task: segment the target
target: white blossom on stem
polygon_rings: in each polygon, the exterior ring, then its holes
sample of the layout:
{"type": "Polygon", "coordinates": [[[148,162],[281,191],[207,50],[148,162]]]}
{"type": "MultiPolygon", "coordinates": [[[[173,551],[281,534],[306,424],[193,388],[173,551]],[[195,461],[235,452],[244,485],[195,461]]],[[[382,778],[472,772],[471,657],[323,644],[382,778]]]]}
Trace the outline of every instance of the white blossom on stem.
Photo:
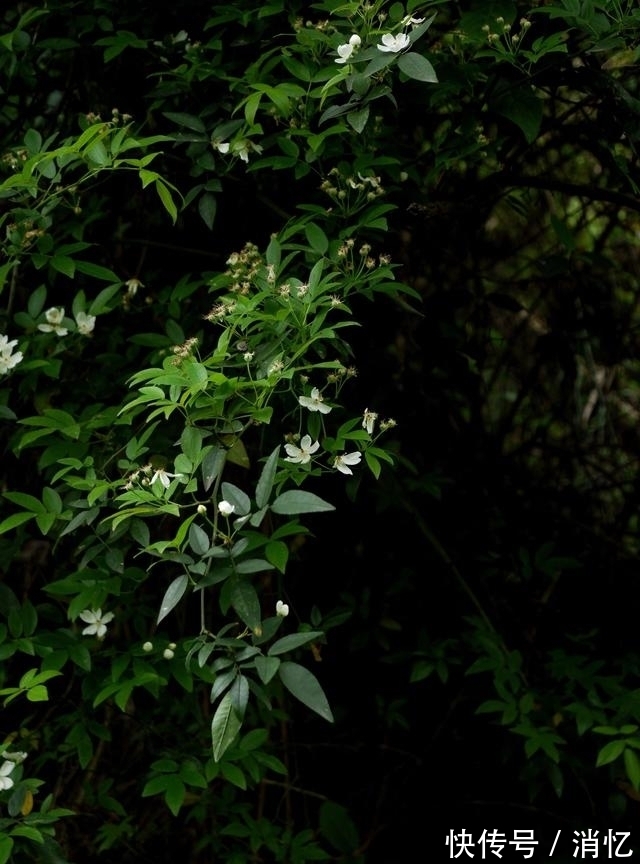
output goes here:
{"type": "Polygon", "coordinates": [[[278,600],[276,604],[276,615],[279,617],[284,617],[288,616],[289,612],[289,606],[281,600],[278,600]]]}
{"type": "Polygon", "coordinates": [[[324,414],[328,414],[332,410],[330,406],[325,405],[323,399],[322,395],[317,387],[312,388],[310,396],[302,396],[298,397],[299,404],[313,412],[319,412],[324,414]]]}
{"type": "Polygon", "coordinates": [[[360,464],[362,454],[358,451],[351,453],[345,453],[335,457],[333,464],[336,469],[342,473],[348,475],[354,474],[349,466],[360,464]]]}
{"type": "Polygon", "coordinates": [[[306,435],[301,439],[299,447],[290,443],[285,444],[285,449],[288,455],[285,460],[293,463],[302,464],[306,464],[310,462],[312,454],[318,450],[320,445],[318,441],[312,442],[310,435],[306,435]]]}
{"type": "Polygon", "coordinates": [[[389,33],[382,35],[381,40],[382,44],[378,44],[377,47],[381,52],[392,53],[397,53],[408,47],[410,43],[410,38],[408,34],[404,33],[399,33],[395,35],[389,33]]]}
{"type": "Polygon", "coordinates": [[[107,631],[107,624],[114,619],[114,615],[111,611],[103,614],[100,608],[96,610],[85,610],[78,615],[83,621],[89,625],[82,630],[82,635],[96,635],[99,640],[103,639],[107,631]]]}
{"type": "Polygon", "coordinates": [[[0,374],[5,374],[21,362],[23,358],[23,354],[19,351],[15,352],[13,350],[17,344],[17,340],[9,340],[6,335],[0,335],[0,374]]]}

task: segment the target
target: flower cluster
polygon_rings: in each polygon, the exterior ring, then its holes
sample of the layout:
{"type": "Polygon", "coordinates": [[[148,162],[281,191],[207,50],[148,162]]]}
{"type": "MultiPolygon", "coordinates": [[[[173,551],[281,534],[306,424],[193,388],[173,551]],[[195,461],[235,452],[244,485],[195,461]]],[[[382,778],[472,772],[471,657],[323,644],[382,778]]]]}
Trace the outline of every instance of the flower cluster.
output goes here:
{"type": "MultiPolygon", "coordinates": [[[[69,332],[67,327],[62,325],[64,325],[65,311],[64,307],[52,307],[45,311],[46,323],[38,324],[38,329],[42,332],[49,333],[53,332],[60,337],[66,336],[69,332]]],[[[88,314],[83,311],[78,311],[75,316],[76,322],[77,332],[85,336],[89,336],[94,330],[96,321],[96,317],[88,314]]]]}
{"type": "Polygon", "coordinates": [[[22,352],[18,351],[14,352],[13,349],[17,344],[17,340],[9,340],[6,335],[0,335],[0,374],[4,374],[8,372],[22,361],[23,357],[22,352]]]}

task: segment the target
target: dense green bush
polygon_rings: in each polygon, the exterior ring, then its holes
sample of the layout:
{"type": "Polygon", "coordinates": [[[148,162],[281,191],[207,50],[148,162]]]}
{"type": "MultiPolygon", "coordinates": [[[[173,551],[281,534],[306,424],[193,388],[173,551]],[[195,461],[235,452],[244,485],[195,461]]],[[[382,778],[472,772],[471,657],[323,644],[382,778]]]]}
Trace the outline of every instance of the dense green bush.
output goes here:
{"type": "Polygon", "coordinates": [[[638,57],[639,12],[632,3],[408,2],[182,4],[176,9],[104,0],[83,11],[67,0],[47,0],[5,10],[0,50],[3,257],[0,261],[0,435],[0,637],[3,761],[0,765],[0,861],[164,860],[217,861],[401,860],[422,836],[427,805],[436,818],[430,848],[443,855],[448,830],[565,830],[568,861],[573,830],[629,830],[640,791],[638,665],[632,604],[637,566],[637,435],[638,57]]]}

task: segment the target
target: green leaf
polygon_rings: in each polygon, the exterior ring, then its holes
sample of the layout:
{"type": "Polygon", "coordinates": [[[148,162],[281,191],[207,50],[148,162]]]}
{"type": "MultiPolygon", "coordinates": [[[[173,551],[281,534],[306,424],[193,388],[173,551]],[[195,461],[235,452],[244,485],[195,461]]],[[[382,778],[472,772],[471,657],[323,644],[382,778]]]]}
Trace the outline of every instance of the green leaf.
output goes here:
{"type": "Polygon", "coordinates": [[[235,740],[242,726],[242,722],[235,712],[233,705],[233,700],[231,695],[228,691],[221,701],[216,711],[212,721],[211,731],[212,735],[213,757],[216,762],[219,762],[223,755],[235,740]]]}
{"type": "Polygon", "coordinates": [[[276,498],[271,506],[271,510],[275,513],[282,515],[291,515],[304,513],[323,512],[334,511],[335,507],[314,494],[303,490],[289,490],[276,498]]]}
{"type": "Polygon", "coordinates": [[[617,739],[608,743],[599,751],[596,764],[596,768],[610,763],[617,759],[622,754],[625,749],[625,741],[621,739],[617,739]]]}
{"type": "Polygon", "coordinates": [[[0,864],[7,864],[10,858],[13,849],[14,843],[13,839],[5,834],[4,836],[0,836],[0,864]]]}
{"type": "Polygon", "coordinates": [[[281,662],[278,658],[274,657],[257,656],[255,659],[255,663],[256,669],[261,680],[265,685],[269,683],[277,672],[281,662]]]}
{"type": "Polygon", "coordinates": [[[265,554],[268,561],[282,573],[284,574],[289,555],[289,549],[286,543],[279,541],[270,541],[265,548],[265,554]]]}
{"type": "Polygon", "coordinates": [[[358,832],[346,809],[332,801],[325,801],[320,808],[319,819],[319,826],[321,834],[329,841],[334,848],[344,856],[351,856],[359,846],[359,837],[358,832]]]}
{"type": "Polygon", "coordinates": [[[247,515],[250,512],[251,506],[250,498],[243,491],[233,484],[228,482],[221,483],[221,490],[223,498],[235,507],[235,514],[241,516],[247,515]]]}
{"type": "Polygon", "coordinates": [[[165,593],[157,619],[157,623],[160,623],[179,602],[184,595],[189,584],[189,580],[187,574],[182,574],[173,580],[165,593]]]}
{"type": "Polygon", "coordinates": [[[27,700],[33,702],[41,702],[48,701],[48,692],[46,686],[39,684],[29,689],[26,694],[27,700]]]}
{"type": "Polygon", "coordinates": [[[230,589],[230,596],[231,604],[240,618],[252,631],[256,635],[261,635],[261,628],[260,605],[257,593],[254,587],[248,580],[235,578],[234,579],[230,589]]]}
{"type": "Polygon", "coordinates": [[[318,254],[323,255],[328,251],[329,243],[328,238],[322,229],[314,223],[310,223],[306,225],[304,229],[306,238],[314,252],[318,254]]]}
{"type": "Polygon", "coordinates": [[[36,514],[32,512],[21,512],[19,513],[15,513],[8,517],[0,523],[0,535],[21,525],[34,518],[36,514]]]}
{"type": "Polygon", "coordinates": [[[174,225],[177,219],[177,208],[168,187],[159,179],[155,181],[155,188],[162,203],[165,209],[170,216],[174,225]]]}
{"type": "Polygon", "coordinates": [[[401,55],[398,59],[398,66],[403,73],[412,79],[429,83],[438,83],[437,75],[431,63],[423,56],[414,52],[409,52],[401,55]]]}
{"type": "Polygon", "coordinates": [[[217,209],[217,198],[210,192],[204,192],[201,196],[198,202],[198,211],[206,226],[211,230],[212,230],[217,209]]]}
{"type": "Polygon", "coordinates": [[[311,672],[301,665],[288,661],[283,661],[280,666],[278,674],[284,686],[301,702],[329,722],[334,720],[328,701],[317,679],[311,672]]]}
{"type": "Polygon", "coordinates": [[[193,426],[186,426],[181,436],[180,441],[181,448],[183,452],[194,465],[198,464],[202,449],[203,437],[202,432],[197,428],[193,426]]]}
{"type": "Polygon", "coordinates": [[[203,484],[205,492],[209,490],[213,484],[216,478],[220,473],[224,466],[226,458],[226,451],[224,447],[215,447],[208,451],[203,459],[201,468],[203,480],[203,484]]]}
{"type": "Polygon", "coordinates": [[[189,530],[189,544],[193,552],[197,555],[202,556],[210,549],[210,539],[208,535],[201,527],[194,523],[191,523],[189,530]]]}
{"type": "Polygon", "coordinates": [[[534,94],[529,85],[514,87],[506,82],[501,86],[497,87],[490,107],[503,116],[511,121],[521,129],[526,140],[530,144],[534,142],[539,133],[543,115],[543,105],[541,100],[534,94]]]}
{"type": "Polygon", "coordinates": [[[233,764],[224,762],[221,766],[221,773],[224,778],[233,785],[243,790],[247,788],[246,780],[243,773],[239,767],[233,764]]]}
{"type": "Polygon", "coordinates": [[[627,748],[624,751],[624,762],[627,775],[633,787],[637,792],[640,788],[640,762],[636,753],[634,750],[627,748]]]}
{"type": "Polygon", "coordinates": [[[271,493],[276,472],[280,449],[280,444],[270,455],[265,463],[256,487],[256,503],[259,509],[265,507],[268,503],[271,493]]]}
{"type": "Polygon", "coordinates": [[[179,776],[174,775],[170,775],[165,778],[166,783],[165,794],[165,800],[172,814],[177,816],[182,805],[186,794],[186,788],[184,783],[179,776]]]}
{"type": "Polygon", "coordinates": [[[308,631],[303,633],[292,634],[282,637],[272,644],[268,651],[268,656],[276,656],[294,650],[299,647],[324,636],[323,631],[308,631]]]}
{"type": "Polygon", "coordinates": [[[206,132],[206,127],[200,118],[190,114],[178,112],[163,112],[164,116],[173,121],[180,126],[185,127],[197,132],[204,133],[206,132]]]}
{"type": "Polygon", "coordinates": [[[370,109],[369,105],[367,105],[356,111],[352,111],[347,114],[347,121],[352,128],[360,135],[366,127],[370,114],[370,109]]]}

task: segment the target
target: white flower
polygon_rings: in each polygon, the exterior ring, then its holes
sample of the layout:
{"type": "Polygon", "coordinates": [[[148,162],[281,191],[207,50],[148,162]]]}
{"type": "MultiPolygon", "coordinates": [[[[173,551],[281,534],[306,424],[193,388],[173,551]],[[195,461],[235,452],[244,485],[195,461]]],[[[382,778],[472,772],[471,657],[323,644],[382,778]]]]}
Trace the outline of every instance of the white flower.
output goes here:
{"type": "Polygon", "coordinates": [[[349,43],[338,45],[337,50],[339,57],[334,60],[335,63],[340,64],[345,64],[350,58],[354,50],[354,46],[349,43]]]}
{"type": "Polygon", "coordinates": [[[80,310],[76,315],[77,330],[82,335],[88,336],[93,332],[95,325],[96,317],[88,314],[80,310]]]}
{"type": "Polygon", "coordinates": [[[312,438],[308,435],[304,435],[300,442],[300,447],[290,443],[285,444],[285,449],[288,455],[285,460],[293,463],[306,464],[310,461],[311,455],[317,451],[320,445],[318,441],[312,443],[312,438]]]}
{"type": "Polygon", "coordinates": [[[28,754],[26,752],[20,751],[11,752],[7,751],[2,751],[1,755],[3,759],[9,762],[13,762],[15,764],[20,764],[26,759],[28,754]]]}
{"type": "Polygon", "coordinates": [[[218,505],[218,511],[221,515],[225,516],[229,516],[234,513],[235,509],[235,505],[232,504],[225,500],[221,500],[218,505]]]}
{"type": "Polygon", "coordinates": [[[361,37],[357,34],[353,34],[349,39],[348,43],[341,44],[337,48],[337,52],[339,56],[334,62],[340,64],[344,64],[350,59],[355,49],[361,45],[361,37]]]}
{"type": "Polygon", "coordinates": [[[45,316],[47,323],[38,325],[38,329],[43,332],[55,332],[57,336],[67,336],[68,330],[61,326],[64,318],[64,307],[52,307],[45,312],[45,316]]]}
{"type": "Polygon", "coordinates": [[[310,396],[301,396],[298,398],[299,404],[313,412],[319,412],[324,414],[328,414],[332,410],[331,407],[324,404],[322,395],[317,387],[312,388],[310,396]]]}
{"type": "Polygon", "coordinates": [[[139,279],[135,278],[131,278],[124,283],[127,289],[127,296],[131,298],[135,296],[140,288],[145,286],[139,279]]]}
{"type": "Polygon", "coordinates": [[[96,635],[100,641],[103,639],[107,631],[106,625],[114,618],[114,614],[110,612],[103,614],[100,608],[96,610],[85,610],[78,616],[89,625],[82,630],[82,635],[96,635]]]}
{"type": "Polygon", "coordinates": [[[259,154],[262,152],[262,146],[246,139],[234,144],[233,152],[244,162],[248,164],[250,150],[252,150],[259,154]]]}
{"type": "Polygon", "coordinates": [[[18,351],[13,354],[13,349],[17,344],[17,340],[13,340],[9,341],[7,335],[0,335],[0,374],[6,373],[20,363],[23,358],[22,352],[18,351]]]}
{"type": "Polygon", "coordinates": [[[375,423],[379,415],[375,412],[370,412],[367,407],[363,414],[363,418],[362,427],[366,430],[369,435],[372,435],[375,423]]]}
{"type": "Polygon", "coordinates": [[[212,146],[222,154],[228,154],[230,146],[229,142],[225,142],[217,138],[212,140],[212,146]]]}
{"type": "Polygon", "coordinates": [[[343,474],[350,475],[353,473],[349,466],[360,464],[362,454],[358,451],[351,453],[345,453],[339,456],[336,456],[333,463],[334,467],[343,474]]]}
{"type": "Polygon", "coordinates": [[[175,656],[173,650],[169,648],[167,648],[163,651],[163,655],[164,659],[171,660],[175,656]]]}
{"type": "Polygon", "coordinates": [[[377,47],[381,52],[397,53],[405,49],[410,43],[410,38],[408,34],[402,33],[395,35],[389,33],[382,36],[382,44],[378,44],[377,47]]]}
{"type": "Polygon", "coordinates": [[[289,613],[289,605],[280,600],[278,600],[276,604],[276,615],[279,617],[287,617],[289,613]]]}
{"type": "Polygon", "coordinates": [[[180,478],[185,475],[180,474],[176,474],[168,472],[162,468],[156,470],[150,482],[151,485],[157,481],[159,481],[164,488],[167,489],[169,488],[171,480],[170,478],[180,478]]]}
{"type": "Polygon", "coordinates": [[[0,791],[8,790],[13,787],[14,783],[13,779],[9,776],[15,767],[14,763],[10,761],[5,761],[0,768],[0,791]]]}
{"type": "Polygon", "coordinates": [[[402,21],[402,26],[405,27],[411,25],[417,26],[425,21],[425,18],[417,18],[407,15],[402,21]]]}

